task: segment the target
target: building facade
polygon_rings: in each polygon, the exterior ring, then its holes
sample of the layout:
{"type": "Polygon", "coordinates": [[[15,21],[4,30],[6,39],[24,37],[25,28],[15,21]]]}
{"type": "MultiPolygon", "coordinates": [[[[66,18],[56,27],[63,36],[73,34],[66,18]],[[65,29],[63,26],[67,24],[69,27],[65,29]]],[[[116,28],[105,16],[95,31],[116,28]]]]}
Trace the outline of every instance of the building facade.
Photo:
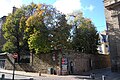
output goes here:
{"type": "Polygon", "coordinates": [[[111,58],[110,56],[111,60],[111,70],[115,72],[120,72],[120,0],[104,0],[105,11],[106,21],[107,28],[108,32],[108,37],[110,49],[110,54],[111,58]]]}
{"type": "Polygon", "coordinates": [[[109,49],[108,36],[106,32],[106,31],[106,30],[99,33],[100,41],[99,40],[100,44],[98,47],[98,52],[99,54],[103,54],[108,55],[109,53],[109,49]]]}
{"type": "Polygon", "coordinates": [[[5,43],[5,40],[3,36],[2,26],[6,19],[6,16],[4,16],[0,18],[0,52],[2,48],[4,43],[5,43]]]}

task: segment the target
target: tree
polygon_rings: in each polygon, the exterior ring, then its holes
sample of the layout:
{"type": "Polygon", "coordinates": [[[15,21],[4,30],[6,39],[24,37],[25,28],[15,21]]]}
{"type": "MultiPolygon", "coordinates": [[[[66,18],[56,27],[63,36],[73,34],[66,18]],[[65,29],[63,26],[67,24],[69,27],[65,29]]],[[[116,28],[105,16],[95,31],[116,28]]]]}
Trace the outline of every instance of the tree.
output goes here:
{"type": "Polygon", "coordinates": [[[20,53],[25,52],[31,50],[37,51],[35,52],[38,53],[44,52],[44,53],[48,52],[52,49],[58,49],[63,48],[63,49],[67,48],[67,45],[65,45],[69,42],[67,40],[69,36],[69,32],[70,28],[68,24],[64,14],[62,14],[54,8],[53,7],[53,6],[42,4],[37,5],[33,3],[32,4],[25,6],[23,6],[15,11],[14,13],[9,14],[9,15],[6,20],[6,22],[5,22],[2,30],[4,31],[4,37],[6,40],[6,42],[3,48],[4,51],[15,52],[20,53]],[[11,44],[11,46],[7,45],[10,44],[11,44]]]}
{"type": "Polygon", "coordinates": [[[70,30],[71,26],[67,24],[67,21],[65,17],[66,17],[66,16],[58,11],[54,8],[53,9],[50,5],[49,7],[46,7],[46,10],[44,14],[46,15],[45,20],[44,19],[45,23],[45,24],[48,28],[49,32],[49,38],[51,45],[52,49],[58,49],[56,50],[60,49],[65,50],[63,49],[68,49],[69,47],[68,43],[69,44],[68,38],[70,35],[70,30]]]}
{"type": "Polygon", "coordinates": [[[32,4],[25,6],[20,7],[22,8],[18,8],[14,11],[12,12],[14,13],[9,14],[7,18],[5,24],[4,22],[3,27],[2,29],[4,33],[4,37],[6,40],[6,42],[3,46],[2,50],[5,51],[9,52],[10,53],[16,53],[18,54],[18,58],[16,59],[19,63],[20,62],[22,61],[20,57],[22,57],[22,55],[28,55],[30,52],[28,44],[28,40],[29,36],[25,31],[26,27],[26,21],[29,17],[30,16],[34,13],[34,8],[36,8],[36,5],[32,3],[32,4]]]}
{"type": "Polygon", "coordinates": [[[26,32],[30,35],[28,41],[29,47],[31,50],[35,50],[37,54],[38,53],[43,52],[45,53],[48,52],[53,49],[67,48],[66,47],[67,41],[69,34],[69,30],[66,19],[65,20],[65,15],[61,14],[61,13],[51,6],[49,5],[48,5],[41,4],[37,5],[37,7],[33,16],[29,17],[27,21],[26,20],[27,25],[26,32]]]}
{"type": "Polygon", "coordinates": [[[26,23],[25,23],[27,19],[30,15],[32,15],[34,7],[35,7],[35,4],[31,3],[33,4],[27,6],[23,6],[20,8],[16,9],[16,10],[15,12],[8,15],[5,23],[4,24],[2,29],[4,33],[4,38],[6,39],[6,43],[4,45],[2,50],[4,51],[13,52],[17,52],[19,54],[23,52],[29,51],[28,45],[27,42],[27,37],[26,39],[27,34],[25,32],[26,27],[26,23]],[[13,46],[11,46],[7,44],[11,44],[13,46]]]}
{"type": "Polygon", "coordinates": [[[76,25],[73,27],[76,27],[72,29],[74,29],[73,39],[73,43],[72,41],[73,45],[73,49],[76,50],[77,50],[84,53],[91,54],[96,54],[97,52],[97,48],[99,37],[96,29],[94,25],[93,25],[91,20],[83,17],[78,11],[78,14],[75,15],[74,24],[76,25]]]}
{"type": "Polygon", "coordinates": [[[32,15],[34,16],[29,17],[27,21],[26,20],[27,25],[26,23],[27,26],[26,31],[29,35],[28,41],[28,45],[30,50],[35,50],[37,54],[38,53],[42,52],[46,53],[44,52],[49,52],[50,50],[48,39],[48,31],[45,25],[44,24],[42,16],[36,15],[32,15]]]}
{"type": "MultiPolygon", "coordinates": [[[[8,41],[9,44],[10,42],[13,46],[14,44],[15,49],[11,51],[14,52],[19,52],[20,50],[20,46],[19,41],[21,36],[19,35],[20,33],[19,28],[19,24],[20,20],[23,15],[24,14],[22,10],[18,9],[14,14],[9,14],[9,15],[6,20],[6,21],[3,26],[2,30],[4,31],[4,37],[6,40],[7,42],[5,43],[6,45],[8,41]]],[[[3,50],[6,50],[11,48],[11,49],[13,48],[8,46],[10,45],[6,46],[8,45],[5,46],[10,48],[5,48],[5,47],[4,45],[3,50]]]]}

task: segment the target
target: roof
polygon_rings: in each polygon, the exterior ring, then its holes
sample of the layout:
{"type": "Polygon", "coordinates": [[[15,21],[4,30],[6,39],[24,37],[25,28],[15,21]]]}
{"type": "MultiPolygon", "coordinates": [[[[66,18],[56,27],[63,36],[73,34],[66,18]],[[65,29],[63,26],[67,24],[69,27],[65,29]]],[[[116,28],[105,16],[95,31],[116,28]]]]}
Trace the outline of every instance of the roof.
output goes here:
{"type": "Polygon", "coordinates": [[[6,55],[10,53],[6,52],[3,52],[5,53],[0,53],[0,57],[2,55],[6,55]]]}
{"type": "Polygon", "coordinates": [[[120,1],[116,2],[107,6],[104,7],[107,8],[109,10],[113,10],[117,7],[120,7],[120,1]]]}

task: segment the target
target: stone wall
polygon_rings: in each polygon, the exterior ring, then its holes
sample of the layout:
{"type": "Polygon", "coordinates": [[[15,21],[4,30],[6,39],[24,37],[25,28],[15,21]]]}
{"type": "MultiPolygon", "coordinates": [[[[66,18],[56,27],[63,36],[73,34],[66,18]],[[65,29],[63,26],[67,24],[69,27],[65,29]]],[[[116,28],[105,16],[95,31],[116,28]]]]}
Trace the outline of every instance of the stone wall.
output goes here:
{"type": "Polygon", "coordinates": [[[109,67],[111,67],[110,59],[110,55],[103,55],[99,54],[101,55],[94,55],[94,62],[93,63],[95,64],[94,68],[97,69],[109,67]]]}
{"type": "MultiPolygon", "coordinates": [[[[43,73],[47,73],[47,70],[50,66],[51,68],[53,64],[50,56],[52,55],[50,53],[48,54],[34,55],[34,54],[29,56],[32,57],[30,59],[30,63],[15,63],[16,69],[17,70],[29,72],[37,72],[41,71],[43,73]]],[[[6,64],[5,68],[8,69],[13,69],[13,60],[15,60],[11,57],[12,55],[11,54],[7,56],[6,64]]]]}
{"type": "MultiPolygon", "coordinates": [[[[76,53],[72,51],[65,54],[65,55],[68,59],[68,74],[70,70],[70,66],[69,65],[72,60],[73,64],[73,74],[81,74],[83,72],[88,71],[94,69],[103,68],[110,67],[110,64],[109,55],[96,55],[86,54],[80,53],[76,53]]],[[[52,55],[50,52],[49,54],[45,54],[37,55],[37,56],[33,54],[32,56],[31,54],[31,59],[30,63],[23,64],[23,63],[20,64],[16,63],[16,70],[20,70],[28,72],[28,71],[33,72],[38,72],[40,71],[42,73],[48,73],[48,69],[52,67],[53,69],[53,66],[56,71],[56,74],[58,70],[56,69],[60,68],[60,63],[59,59],[55,59],[57,60],[55,61],[52,60],[52,55]]],[[[12,69],[13,67],[13,60],[9,54],[7,57],[6,65],[5,68],[8,69],[12,69]]]]}
{"type": "Polygon", "coordinates": [[[106,68],[111,66],[110,61],[110,56],[108,55],[98,54],[100,55],[93,55],[89,54],[77,53],[74,55],[70,53],[68,56],[69,63],[71,60],[74,64],[74,74],[82,74],[80,73],[84,72],[94,69],[106,68]]]}
{"type": "Polygon", "coordinates": [[[71,52],[68,56],[68,58],[69,64],[72,60],[73,64],[73,74],[79,74],[86,71],[90,70],[90,61],[89,63],[90,59],[90,56],[92,55],[81,54],[77,54],[77,53],[73,55],[71,52]]]}

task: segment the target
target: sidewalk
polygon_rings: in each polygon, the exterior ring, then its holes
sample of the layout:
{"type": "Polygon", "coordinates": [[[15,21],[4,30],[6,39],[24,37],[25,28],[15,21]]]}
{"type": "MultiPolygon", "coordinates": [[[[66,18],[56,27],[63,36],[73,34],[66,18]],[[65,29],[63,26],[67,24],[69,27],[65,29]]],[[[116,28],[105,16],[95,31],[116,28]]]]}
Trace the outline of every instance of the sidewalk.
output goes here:
{"type": "MultiPolygon", "coordinates": [[[[35,73],[22,71],[15,71],[15,75],[18,75],[31,77],[39,77],[40,76],[39,73],[35,73]]],[[[0,69],[0,73],[13,74],[13,71],[11,70],[0,69]]],[[[58,76],[56,75],[45,74],[41,74],[41,76],[47,76],[45,77],[50,76],[58,76]]]]}
{"type": "MultiPolygon", "coordinates": [[[[39,78],[43,77],[46,78],[64,78],[68,80],[67,78],[80,78],[81,79],[86,78],[90,78],[90,76],[85,76],[81,75],[83,76],[79,75],[64,75],[66,76],[62,75],[56,75],[48,74],[44,74],[42,73],[40,77],[39,74],[39,73],[26,72],[22,71],[15,71],[15,75],[23,76],[30,77],[34,77],[35,79],[35,77],[39,78]]],[[[13,74],[13,71],[11,70],[0,69],[0,73],[13,74]]],[[[57,80],[59,79],[55,79],[57,80]]]]}
{"type": "MultiPolygon", "coordinates": [[[[87,80],[88,80],[88,79],[90,80],[92,79],[90,79],[89,79],[90,77],[89,75],[92,73],[96,74],[95,75],[95,79],[93,80],[102,80],[102,76],[103,74],[105,76],[105,80],[120,80],[120,73],[112,73],[109,68],[105,68],[107,69],[98,69],[87,72],[86,72],[82,75],[71,75],[61,76],[55,75],[45,74],[41,74],[41,76],[39,76],[39,73],[26,72],[22,71],[15,71],[15,74],[18,75],[29,77],[33,77],[42,78],[42,77],[47,78],[53,78],[51,77],[55,78],[74,78],[81,79],[85,78],[87,80]]],[[[8,70],[0,69],[0,73],[12,74],[14,72],[12,70],[8,70]]],[[[55,79],[57,80],[59,79],[55,79]]]]}
{"type": "Polygon", "coordinates": [[[106,68],[102,69],[98,69],[87,72],[84,73],[87,74],[94,73],[95,75],[95,80],[102,80],[102,76],[106,77],[105,78],[105,80],[120,80],[120,73],[115,72],[111,72],[111,69],[109,68],[106,68]]]}

